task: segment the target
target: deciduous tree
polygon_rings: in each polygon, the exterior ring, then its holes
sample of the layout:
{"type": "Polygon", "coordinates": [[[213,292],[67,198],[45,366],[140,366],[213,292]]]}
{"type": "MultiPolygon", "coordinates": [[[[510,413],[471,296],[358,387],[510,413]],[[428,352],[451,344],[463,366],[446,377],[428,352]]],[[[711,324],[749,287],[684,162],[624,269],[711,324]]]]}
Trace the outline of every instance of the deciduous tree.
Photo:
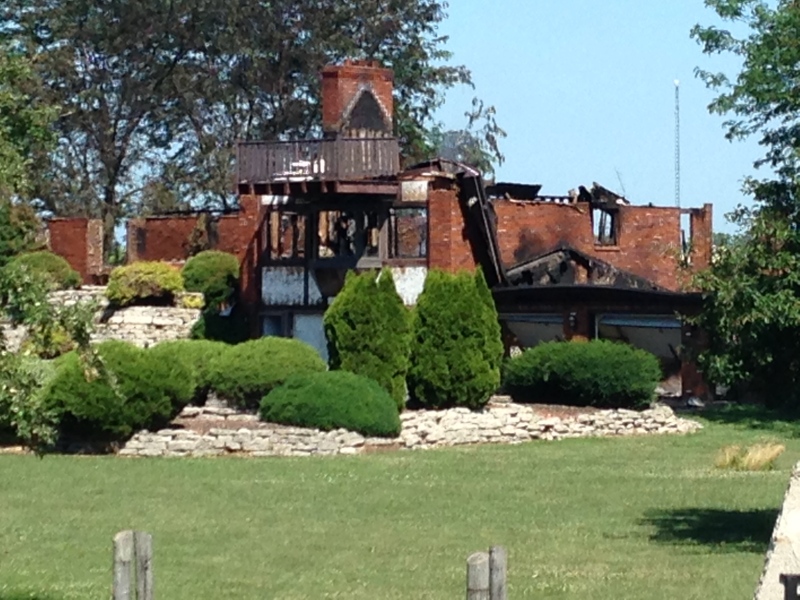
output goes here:
{"type": "Polygon", "coordinates": [[[698,282],[706,293],[705,311],[695,321],[710,333],[710,348],[701,358],[707,374],[717,382],[730,385],[744,382],[765,394],[766,399],[776,404],[796,404],[800,397],[800,227],[800,96],[797,92],[800,81],[800,45],[796,42],[800,24],[800,4],[793,0],[780,0],[777,4],[760,0],[706,0],[726,26],[696,26],[691,33],[707,54],[731,53],[741,58],[743,67],[735,77],[698,69],[698,74],[718,95],[709,107],[712,112],[728,116],[725,126],[728,139],[757,136],[766,153],[755,163],[771,172],[764,177],[746,179],[745,189],[755,200],[752,208],[741,207],[729,216],[742,232],[738,239],[716,255],[713,267],[699,276],[698,282]],[[739,37],[732,31],[744,28],[746,35],[739,37]]]}
{"type": "Polygon", "coordinates": [[[468,69],[451,63],[451,55],[438,28],[446,16],[447,2],[438,0],[277,0],[269,2],[206,0],[197,3],[189,0],[9,0],[0,15],[5,22],[0,34],[34,57],[34,64],[43,81],[46,99],[63,107],[57,123],[58,145],[36,182],[37,195],[49,209],[60,214],[88,214],[104,218],[106,248],[111,249],[115,221],[135,210],[162,205],[178,206],[184,200],[227,208],[232,203],[231,174],[237,140],[312,136],[320,131],[320,71],[324,65],[348,58],[377,60],[395,71],[395,124],[409,160],[427,158],[432,152],[428,131],[446,90],[457,84],[472,85],[468,69]]]}

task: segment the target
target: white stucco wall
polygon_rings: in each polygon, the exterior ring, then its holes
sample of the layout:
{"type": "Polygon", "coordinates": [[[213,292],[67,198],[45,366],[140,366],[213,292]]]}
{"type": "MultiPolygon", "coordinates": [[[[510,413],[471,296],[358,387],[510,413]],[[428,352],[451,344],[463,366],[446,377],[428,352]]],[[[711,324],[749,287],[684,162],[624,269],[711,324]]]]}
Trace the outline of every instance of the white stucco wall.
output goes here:
{"type": "Polygon", "coordinates": [[[315,348],[326,362],[328,361],[327,343],[324,331],[323,320],[323,315],[319,314],[296,314],[294,317],[293,329],[295,338],[308,344],[315,348]]]}
{"type": "MultiPolygon", "coordinates": [[[[272,266],[263,268],[262,283],[262,299],[266,305],[284,305],[295,306],[304,304],[304,294],[305,276],[304,269],[300,267],[282,267],[272,266]]],[[[320,302],[322,297],[316,282],[313,277],[309,277],[309,304],[315,304],[320,302]]]]}
{"type": "Polygon", "coordinates": [[[418,298],[422,291],[427,273],[427,267],[420,266],[418,267],[397,267],[391,268],[392,275],[394,280],[396,289],[403,301],[408,307],[416,304],[418,298]]]}

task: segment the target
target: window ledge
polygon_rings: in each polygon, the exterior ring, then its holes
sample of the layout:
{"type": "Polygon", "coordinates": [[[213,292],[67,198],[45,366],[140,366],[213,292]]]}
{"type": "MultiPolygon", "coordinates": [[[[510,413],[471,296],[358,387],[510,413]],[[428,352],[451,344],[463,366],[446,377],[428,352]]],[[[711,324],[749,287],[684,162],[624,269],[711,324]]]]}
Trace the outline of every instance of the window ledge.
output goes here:
{"type": "Polygon", "coordinates": [[[596,251],[605,252],[619,252],[623,249],[618,245],[605,245],[595,244],[594,248],[596,251]]]}

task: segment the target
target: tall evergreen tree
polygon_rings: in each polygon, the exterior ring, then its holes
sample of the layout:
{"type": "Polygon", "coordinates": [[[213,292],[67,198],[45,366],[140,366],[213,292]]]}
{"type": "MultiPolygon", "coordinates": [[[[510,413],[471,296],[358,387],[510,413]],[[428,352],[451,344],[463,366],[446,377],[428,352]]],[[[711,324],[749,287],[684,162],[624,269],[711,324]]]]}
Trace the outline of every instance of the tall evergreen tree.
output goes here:
{"type": "Polygon", "coordinates": [[[379,272],[348,273],[344,287],[325,313],[324,324],[328,345],[330,368],[344,370],[368,377],[376,381],[392,395],[401,410],[405,407],[406,391],[405,381],[409,363],[410,327],[409,312],[396,290],[391,270],[385,269],[379,272]]]}
{"type": "Polygon", "coordinates": [[[488,288],[482,289],[480,283],[484,278],[464,272],[455,275],[433,270],[428,273],[422,293],[419,298],[414,317],[413,336],[408,384],[412,398],[420,405],[438,409],[461,405],[475,410],[483,407],[500,384],[500,361],[502,357],[502,344],[496,311],[487,298],[488,288]],[[490,322],[489,314],[494,312],[494,323],[490,322]]]}

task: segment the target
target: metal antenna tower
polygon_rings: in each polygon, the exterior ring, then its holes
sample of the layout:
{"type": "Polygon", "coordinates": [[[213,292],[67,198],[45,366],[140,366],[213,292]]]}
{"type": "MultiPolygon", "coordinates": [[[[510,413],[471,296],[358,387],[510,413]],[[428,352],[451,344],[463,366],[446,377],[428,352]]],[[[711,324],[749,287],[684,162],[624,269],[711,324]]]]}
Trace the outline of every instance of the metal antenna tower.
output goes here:
{"type": "Polygon", "coordinates": [[[680,208],[681,204],[680,166],[680,83],[678,79],[674,79],[675,93],[675,164],[674,168],[675,172],[675,205],[680,208]]]}

